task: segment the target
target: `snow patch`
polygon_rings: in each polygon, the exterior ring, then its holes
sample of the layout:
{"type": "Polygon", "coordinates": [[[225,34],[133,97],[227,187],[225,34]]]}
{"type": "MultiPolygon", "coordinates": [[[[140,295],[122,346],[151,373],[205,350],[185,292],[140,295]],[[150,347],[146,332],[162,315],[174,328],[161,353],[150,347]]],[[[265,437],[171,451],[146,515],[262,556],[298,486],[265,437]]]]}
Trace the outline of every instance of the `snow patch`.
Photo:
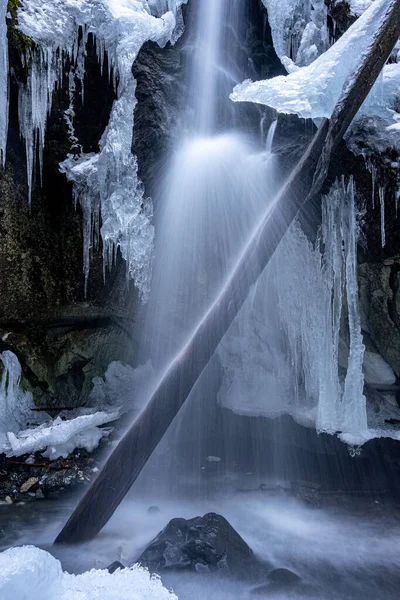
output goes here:
{"type": "Polygon", "coordinates": [[[355,16],[359,16],[365,12],[370,6],[374,0],[350,0],[350,10],[351,14],[355,16]]]}
{"type": "Polygon", "coordinates": [[[5,446],[7,456],[19,456],[46,450],[42,455],[53,460],[61,457],[65,458],[77,448],[82,448],[91,453],[98,445],[101,439],[110,432],[98,426],[118,419],[120,413],[117,411],[112,413],[98,412],[88,415],[82,415],[70,420],[64,421],[59,417],[49,423],[45,423],[38,427],[25,430],[15,434],[11,432],[7,433],[8,442],[5,446]]]}
{"type": "Polygon", "coordinates": [[[12,548],[0,554],[0,600],[25,600],[32,597],[42,600],[93,600],[97,598],[104,600],[178,600],[174,593],[165,589],[157,576],[151,576],[148,571],[136,565],[132,567],[118,570],[111,574],[104,570],[94,570],[78,575],[73,575],[63,571],[61,563],[48,553],[33,546],[26,546],[18,548],[12,548]]]}

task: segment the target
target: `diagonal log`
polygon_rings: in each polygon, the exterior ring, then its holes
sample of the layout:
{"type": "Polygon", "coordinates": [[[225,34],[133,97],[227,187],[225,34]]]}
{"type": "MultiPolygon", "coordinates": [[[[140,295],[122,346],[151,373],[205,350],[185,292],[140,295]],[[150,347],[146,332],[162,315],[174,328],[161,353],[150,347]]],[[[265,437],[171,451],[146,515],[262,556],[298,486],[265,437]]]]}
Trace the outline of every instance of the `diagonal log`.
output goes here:
{"type": "Polygon", "coordinates": [[[349,77],[330,120],[324,119],[309,147],[281,191],[265,214],[251,237],[236,266],[218,297],[192,335],[186,345],[174,359],[155,390],[146,407],[113,451],[96,479],[83,497],[54,543],[73,543],[85,541],[94,537],[108,521],[134,482],[186,399],[247,297],[251,286],[255,283],[269,261],[282,238],[302,207],[319,193],[326,178],[332,154],[348,128],[387,60],[400,35],[400,0],[389,0],[387,11],[366,55],[360,57],[359,69],[349,77]]]}

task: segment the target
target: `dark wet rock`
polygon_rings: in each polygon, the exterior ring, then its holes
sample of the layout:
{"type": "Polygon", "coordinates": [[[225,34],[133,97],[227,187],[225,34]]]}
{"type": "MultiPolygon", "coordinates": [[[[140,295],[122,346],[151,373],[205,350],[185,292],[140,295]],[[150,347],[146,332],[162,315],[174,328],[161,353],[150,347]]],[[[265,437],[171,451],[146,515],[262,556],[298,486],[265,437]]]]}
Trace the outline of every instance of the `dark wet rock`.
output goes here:
{"type": "Polygon", "coordinates": [[[156,514],[160,512],[160,510],[158,506],[150,506],[147,512],[150,514],[156,514]]]}
{"type": "Polygon", "coordinates": [[[253,589],[251,593],[254,596],[268,596],[272,594],[283,592],[288,592],[298,587],[301,582],[301,578],[297,574],[290,570],[285,568],[276,568],[268,574],[268,582],[264,585],[259,586],[253,589]]]}
{"type": "Polygon", "coordinates": [[[321,493],[321,486],[315,483],[302,481],[297,481],[292,483],[292,489],[295,496],[300,500],[309,506],[316,507],[320,506],[322,498],[321,493]]]}
{"type": "Polygon", "coordinates": [[[8,457],[0,454],[0,502],[6,502],[6,498],[10,498],[13,503],[28,502],[43,500],[47,498],[56,498],[68,490],[72,491],[77,486],[87,485],[94,476],[99,467],[99,460],[105,441],[91,454],[82,449],[76,450],[66,459],[51,460],[42,457],[40,453],[28,456],[14,457],[8,457]]]}
{"type": "Polygon", "coordinates": [[[336,40],[355,22],[356,18],[351,12],[350,4],[348,0],[324,0],[327,7],[330,20],[328,24],[330,27],[330,32],[332,39],[336,40]]]}
{"type": "Polygon", "coordinates": [[[267,575],[272,585],[284,587],[293,585],[297,583],[301,580],[300,576],[288,569],[284,568],[277,568],[272,571],[267,575]]]}
{"type": "Polygon", "coordinates": [[[210,512],[203,517],[196,517],[189,520],[178,518],[171,520],[161,533],[156,537],[139,558],[138,562],[153,572],[159,572],[165,570],[189,570],[201,573],[223,570],[236,574],[243,572],[257,562],[251,549],[223,516],[210,512]]]}
{"type": "Polygon", "coordinates": [[[118,561],[114,561],[114,562],[110,564],[107,568],[108,572],[111,574],[112,574],[119,569],[124,569],[125,567],[122,563],[118,561]]]}
{"type": "Polygon", "coordinates": [[[380,354],[393,369],[398,377],[400,376],[400,300],[399,289],[400,259],[397,257],[390,266],[383,263],[373,263],[365,262],[359,266],[360,309],[363,329],[367,332],[378,349],[380,354]]]}

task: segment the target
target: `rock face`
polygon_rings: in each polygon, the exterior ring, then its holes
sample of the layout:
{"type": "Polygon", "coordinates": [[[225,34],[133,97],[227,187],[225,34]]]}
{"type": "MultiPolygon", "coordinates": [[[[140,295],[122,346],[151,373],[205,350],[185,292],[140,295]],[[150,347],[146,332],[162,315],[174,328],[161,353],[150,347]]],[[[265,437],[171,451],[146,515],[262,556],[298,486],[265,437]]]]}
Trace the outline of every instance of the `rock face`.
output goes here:
{"type": "Polygon", "coordinates": [[[380,354],[392,368],[397,376],[400,377],[400,301],[399,290],[400,260],[393,260],[391,264],[364,262],[359,267],[360,297],[360,307],[363,320],[363,329],[370,335],[380,354]]]}
{"type": "MultiPolygon", "coordinates": [[[[68,106],[68,89],[59,89],[55,95],[51,114],[49,118],[44,152],[42,186],[39,182],[39,172],[35,173],[31,207],[29,207],[24,146],[18,136],[18,85],[26,75],[21,63],[20,40],[10,25],[9,37],[11,78],[10,93],[10,122],[6,169],[0,171],[0,351],[11,350],[18,356],[23,370],[23,386],[32,391],[37,406],[49,409],[72,408],[85,403],[93,377],[102,375],[112,360],[130,361],[134,352],[131,334],[134,309],[138,301],[132,287],[127,286],[123,261],[118,258],[115,267],[103,277],[102,248],[94,249],[86,298],[84,292],[82,232],[82,217],[79,207],[74,207],[70,185],[59,171],[59,163],[71,149],[64,112],[68,106]]],[[[111,83],[101,75],[93,47],[89,43],[86,64],[88,73],[85,105],[77,108],[76,129],[86,152],[96,151],[101,134],[107,123],[109,111],[114,95],[111,83]]]]}
{"type": "Polygon", "coordinates": [[[147,567],[150,571],[159,572],[167,569],[176,570],[183,569],[200,572],[209,572],[221,570],[226,570],[234,574],[239,574],[256,562],[253,552],[247,544],[223,516],[210,512],[203,517],[198,517],[188,520],[178,518],[171,520],[165,528],[155,539],[142,554],[138,560],[140,564],[147,567]]]}

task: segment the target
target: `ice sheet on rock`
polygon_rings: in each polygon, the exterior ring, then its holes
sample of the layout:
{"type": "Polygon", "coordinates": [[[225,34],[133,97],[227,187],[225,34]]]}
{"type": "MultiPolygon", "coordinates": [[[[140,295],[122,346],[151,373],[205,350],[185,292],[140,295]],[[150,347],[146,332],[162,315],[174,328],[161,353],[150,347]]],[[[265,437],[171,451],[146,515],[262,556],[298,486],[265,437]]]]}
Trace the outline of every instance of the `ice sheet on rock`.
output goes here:
{"type": "Polygon", "coordinates": [[[6,17],[7,13],[7,0],[0,0],[0,167],[5,166],[6,151],[8,128],[9,102],[9,89],[8,74],[9,70],[8,63],[8,50],[7,27],[6,17]]]}
{"type": "MultiPolygon", "coordinates": [[[[360,62],[360,57],[367,52],[383,18],[388,8],[388,0],[375,0],[368,9],[331,48],[309,65],[293,72],[286,76],[281,76],[265,81],[254,82],[246,81],[235,87],[231,96],[232,101],[248,101],[267,105],[281,112],[296,114],[304,118],[313,118],[330,117],[334,107],[342,92],[343,86],[349,75],[353,73],[360,62]]],[[[397,75],[393,78],[393,70],[397,71],[397,65],[387,65],[383,78],[377,81],[363,105],[360,112],[370,115],[386,113],[388,108],[393,108],[399,91],[397,75]]]]}
{"type": "Polygon", "coordinates": [[[31,392],[24,392],[20,387],[20,382],[22,370],[17,356],[8,350],[0,354],[0,365],[3,369],[0,386],[0,446],[1,448],[6,440],[6,432],[16,432],[32,423],[47,417],[43,412],[42,415],[33,412],[34,404],[31,392]]]}
{"type": "Polygon", "coordinates": [[[327,10],[324,0],[262,0],[267,9],[275,51],[288,71],[296,70],[296,66],[304,66],[309,64],[329,47],[329,34],[327,24],[327,10]]]}
{"type": "Polygon", "coordinates": [[[150,361],[134,369],[130,366],[117,361],[112,361],[109,365],[103,378],[97,377],[93,379],[93,388],[89,396],[88,405],[103,409],[117,406],[121,412],[126,412],[132,410],[142,410],[147,398],[146,391],[154,375],[154,371],[150,361]]]}
{"type": "Polygon", "coordinates": [[[130,568],[118,570],[112,574],[105,570],[94,570],[78,575],[73,575],[63,571],[60,562],[48,553],[30,545],[17,548],[12,548],[0,554],[0,599],[5,600],[24,600],[29,597],[42,600],[93,600],[97,598],[104,600],[178,600],[176,595],[164,587],[157,576],[151,576],[148,571],[136,565],[130,568]]]}
{"type": "Polygon", "coordinates": [[[376,93],[369,97],[369,104],[364,104],[360,113],[346,136],[347,145],[356,154],[362,154],[365,158],[372,157],[378,153],[384,153],[389,149],[395,149],[400,150],[400,129],[399,125],[400,115],[398,110],[400,95],[400,62],[388,64],[384,68],[380,80],[376,86],[376,93]]]}
{"type": "Polygon", "coordinates": [[[145,198],[142,184],[138,177],[136,158],[131,154],[136,83],[132,74],[132,65],[143,43],[149,40],[156,41],[162,46],[170,40],[174,42],[182,31],[180,8],[182,1],[174,0],[152,2],[150,6],[146,0],[27,0],[23,0],[19,13],[19,28],[39,45],[39,49],[31,61],[29,86],[22,88],[20,103],[21,117],[21,131],[27,144],[28,181],[32,181],[36,145],[42,148],[46,126],[46,118],[51,106],[51,96],[56,82],[61,80],[65,66],[60,57],[68,56],[74,76],[83,81],[85,46],[89,33],[95,36],[97,52],[102,65],[105,51],[108,56],[118,97],[113,106],[108,126],[102,137],[97,158],[92,155],[69,156],[60,167],[74,184],[75,200],[81,204],[84,217],[84,261],[86,283],[88,276],[91,250],[102,234],[105,264],[112,262],[119,247],[128,266],[127,273],[133,280],[144,300],[148,295],[152,257],[154,232],[151,224],[152,208],[151,201],[145,198]],[[164,6],[170,9],[167,13],[156,17],[151,14],[151,7],[158,15],[164,6]],[[99,232],[100,215],[104,224],[99,232]]]}
{"type": "Polygon", "coordinates": [[[19,456],[45,450],[43,455],[51,459],[55,459],[61,456],[65,458],[76,448],[83,448],[90,452],[97,447],[102,437],[109,432],[99,429],[99,426],[116,420],[119,416],[119,411],[111,412],[99,412],[88,415],[79,416],[73,419],[64,421],[59,417],[49,423],[45,423],[38,427],[21,431],[17,434],[11,432],[7,434],[8,442],[5,447],[7,456],[19,456]]]}

